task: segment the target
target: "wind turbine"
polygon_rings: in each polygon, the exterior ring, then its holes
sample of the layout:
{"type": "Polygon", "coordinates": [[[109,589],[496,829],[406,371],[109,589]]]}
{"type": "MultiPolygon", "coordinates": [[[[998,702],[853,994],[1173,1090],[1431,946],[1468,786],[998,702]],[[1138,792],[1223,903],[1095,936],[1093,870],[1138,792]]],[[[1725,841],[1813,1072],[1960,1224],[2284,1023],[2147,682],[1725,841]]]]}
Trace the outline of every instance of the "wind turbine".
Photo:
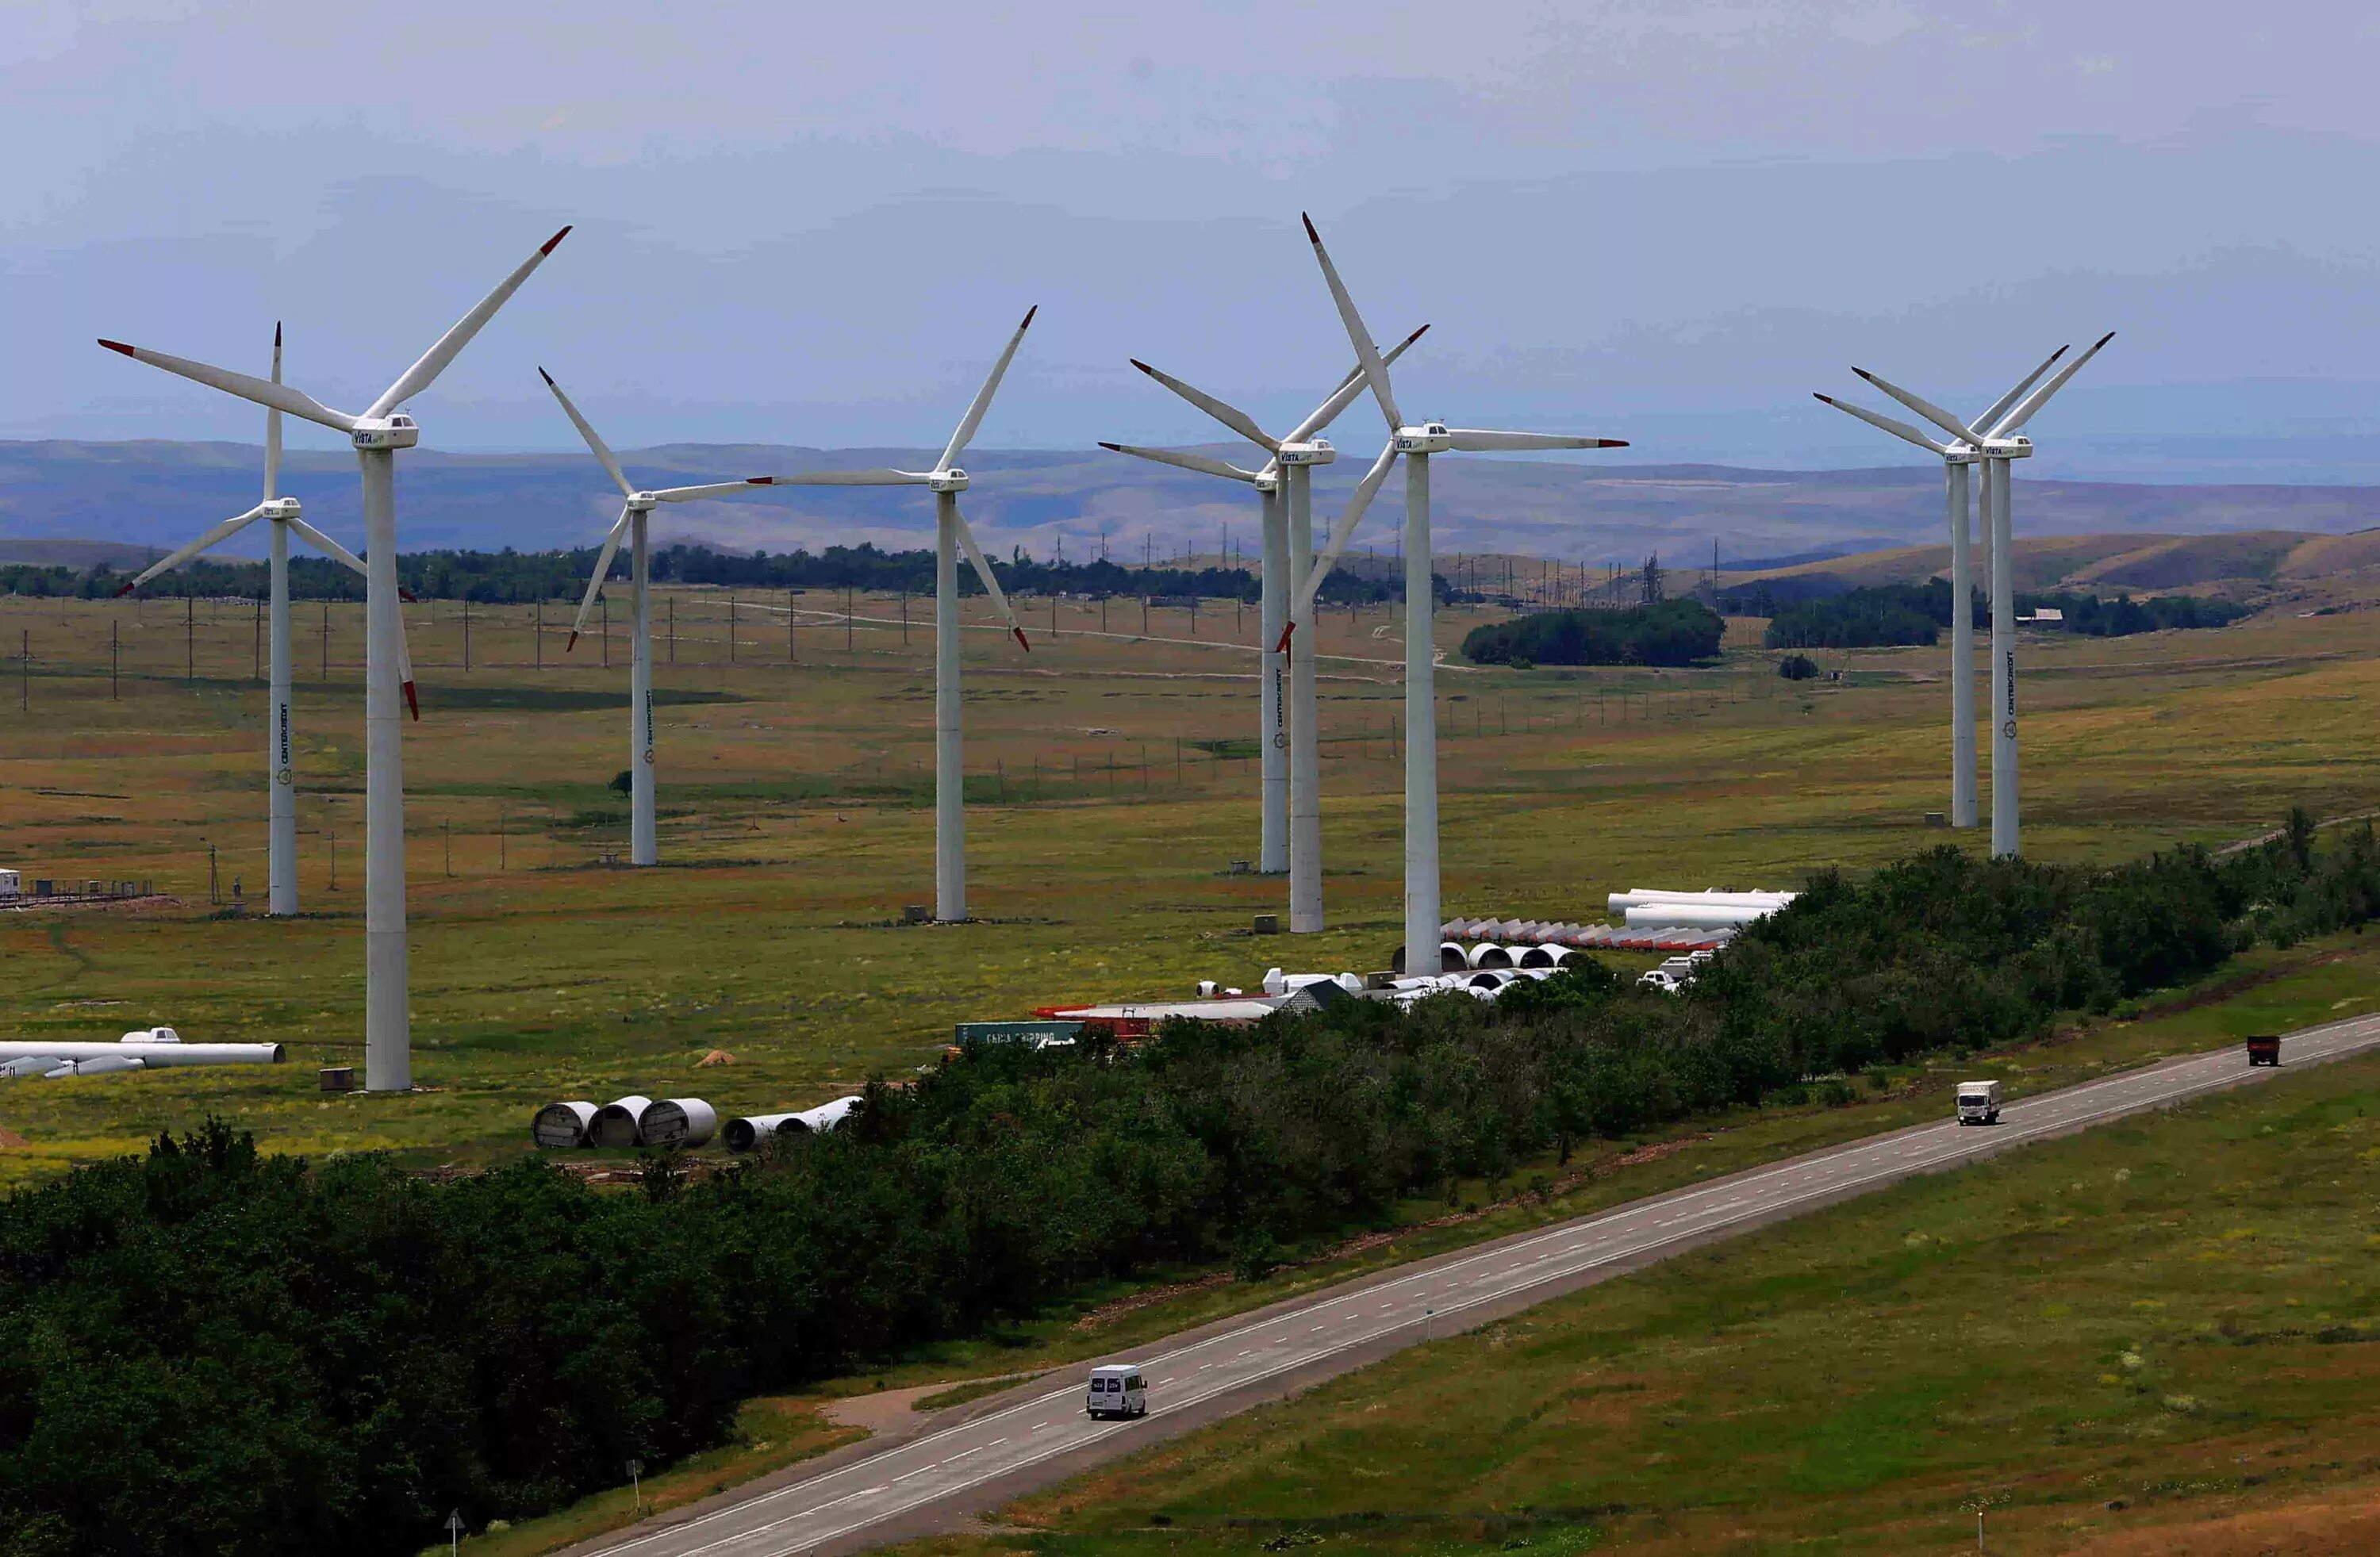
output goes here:
{"type": "MultiPolygon", "coordinates": [[[[299,912],[289,642],[288,537],[291,530],[355,572],[369,576],[365,562],[302,518],[299,501],[277,495],[282,449],[281,409],[267,408],[262,501],[254,509],[218,524],[134,577],[117,591],[119,597],[217,545],[260,519],[271,521],[269,610],[271,668],[268,718],[268,913],[279,917],[299,912]]],[[[413,674],[401,631],[398,646],[401,685],[414,718],[419,719],[413,674]]],[[[282,382],[282,330],[276,323],[272,383],[282,382]]]]}
{"type": "Polygon", "coordinates": [[[395,561],[395,453],[419,443],[418,424],[397,409],[428,388],[572,229],[565,225],[450,329],[359,415],[335,410],[292,387],[103,338],[100,344],[135,359],[345,433],[358,454],[366,535],[367,624],[366,723],[366,1088],[372,1092],[407,1092],[411,1083],[407,986],[401,730],[398,713],[402,628],[395,561]]]}
{"type": "MultiPolygon", "coordinates": [[[[2010,506],[2010,462],[2032,455],[2033,443],[2019,433],[2034,414],[2115,336],[2110,331],[2038,386],[2030,388],[2064,347],[1970,427],[1932,403],[1862,368],[1853,368],[1856,375],[1960,441],[1984,463],[1983,520],[1989,536],[1992,677],[1992,852],[1995,857],[2020,855],[2017,702],[2015,682],[2012,530],[2010,506]]],[[[1912,428],[1842,405],[1874,425],[1944,452],[1912,428]]],[[[1954,613],[1954,665],[1970,661],[1957,642],[1954,613]]],[[[1954,575],[1959,563],[1954,542],[1954,575]]],[[[1954,596],[1961,588],[1954,576],[1954,596]]]]}
{"type": "MultiPolygon", "coordinates": [[[[1291,871],[1292,932],[1321,929],[1318,793],[1310,806],[1299,807],[1293,798],[1293,768],[1301,766],[1309,777],[1318,778],[1318,748],[1313,747],[1313,665],[1309,635],[1299,687],[1284,699],[1282,639],[1292,573],[1293,544],[1284,509],[1304,504],[1306,515],[1293,554],[1300,569],[1310,561],[1310,477],[1300,473],[1336,459],[1332,446],[1317,436],[1364,391],[1361,365],[1343,377],[1330,397],[1282,439],[1271,438],[1243,412],[1134,358],[1134,366],[1233,430],[1268,450],[1271,456],[1259,470],[1248,471],[1208,456],[1102,441],[1100,447],[1151,461],[1253,484],[1261,498],[1260,640],[1263,645],[1259,707],[1262,792],[1259,870],[1269,874],[1291,871]],[[1311,843],[1305,855],[1311,870],[1299,870],[1293,840],[1301,830],[1293,816],[1303,815],[1311,843]],[[1306,762],[1293,763],[1291,747],[1298,730],[1305,732],[1306,762]],[[1304,697],[1293,716],[1287,706],[1304,697]],[[1284,503],[1283,473],[1291,489],[1284,503]]],[[[1390,349],[1383,359],[1392,363],[1430,327],[1424,324],[1390,349]]]]}
{"type": "Polygon", "coordinates": [[[1429,519],[1429,459],[1449,451],[1488,453],[1626,447],[1626,441],[1581,436],[1451,428],[1437,419],[1410,425],[1402,419],[1386,368],[1309,216],[1304,223],[1318,263],[1390,434],[1379,458],[1356,491],[1299,591],[1291,625],[1310,624],[1314,598],[1396,456],[1406,458],[1405,599],[1405,781],[1404,967],[1408,974],[1434,973],[1439,969],[1440,911],[1433,626],[1434,609],[1429,519]]]}
{"type": "MultiPolygon", "coordinates": [[[[1978,818],[1978,782],[1974,709],[1973,573],[1970,552],[1971,521],[1970,468],[1985,457],[1975,443],[1955,434],[1950,442],[1939,442],[1915,427],[1817,392],[1815,398],[1882,430],[1931,452],[1944,460],[1951,556],[1952,628],[1951,663],[1953,791],[1950,823],[1953,827],[1973,827],[1978,818]]],[[[1987,427],[2005,415],[2070,348],[2063,344],[1975,421],[1975,427],[1987,427]]],[[[1985,538],[1987,564],[1991,552],[1987,516],[1985,538]]],[[[1900,391],[1888,388],[1885,392],[1900,399],[1900,391]]],[[[1882,383],[1862,371],[1864,380],[1882,383]]]]}
{"type": "Polygon", "coordinates": [[[632,797],[631,862],[638,866],[657,863],[651,645],[647,517],[656,505],[737,495],[774,483],[771,477],[658,489],[636,489],[629,483],[613,453],[552,378],[540,367],[541,377],[601,465],[616,483],[626,501],[603,541],[565,652],[574,647],[610,570],[624,533],[630,541],[633,613],[632,695],[630,742],[632,797]]]}
{"type": "Polygon", "coordinates": [[[936,622],[936,920],[953,923],[966,919],[958,554],[961,549],[1019,646],[1029,652],[1029,645],[990,567],[959,510],[957,496],[970,486],[967,473],[955,463],[975,435],[1038,308],[1027,312],[981,386],[932,470],[921,472],[887,468],[816,472],[770,477],[765,484],[826,486],[925,486],[935,494],[937,524],[936,622]]]}

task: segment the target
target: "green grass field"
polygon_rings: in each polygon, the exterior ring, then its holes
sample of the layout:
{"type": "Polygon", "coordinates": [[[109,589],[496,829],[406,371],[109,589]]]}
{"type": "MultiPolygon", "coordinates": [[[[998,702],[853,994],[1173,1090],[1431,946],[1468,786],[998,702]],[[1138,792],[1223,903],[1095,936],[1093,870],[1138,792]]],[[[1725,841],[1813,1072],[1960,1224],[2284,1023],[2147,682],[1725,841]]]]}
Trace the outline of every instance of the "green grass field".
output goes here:
{"type": "Polygon", "coordinates": [[[1398,1358],[1094,1473],[1002,1512],[1015,1534],[927,1543],[939,1552],[1189,1553],[1269,1550],[1822,1552],[1970,1551],[1980,1503],[1994,1552],[2366,1551],[2376,1529],[2380,1225],[2380,1060],[2341,1064],[1923,1180],[1668,1263],[1398,1358]]]}
{"type": "MultiPolygon", "coordinates": [[[[482,1161],[519,1149],[530,1110],[552,1097],[698,1092],[727,1108],[799,1105],[929,1056],[956,1020],[1019,1015],[1053,1001],[1185,992],[1199,976],[1251,984],[1269,966],[1381,966],[1396,935],[1399,832],[1394,618],[1382,610],[1328,618],[1321,637],[1330,932],[1297,941],[1250,937],[1251,915],[1282,907],[1281,882],[1228,872],[1256,852],[1252,613],[1159,611],[1141,638],[1138,606],[1065,603],[1051,638],[1046,601],[1026,605],[1038,646],[1020,656],[972,605],[967,658],[972,925],[902,927],[902,905],[930,899],[930,641],[921,603],[861,599],[847,637],[839,597],[798,597],[789,662],[784,597],[740,601],[732,664],[722,594],[683,591],[660,673],[663,869],[638,873],[598,863],[624,848],[625,641],[591,634],[565,662],[554,610],[540,652],[527,609],[474,609],[469,670],[454,604],[407,608],[426,709],[407,747],[417,1096],[321,1098],[313,1068],[361,1058],[359,608],[300,608],[296,655],[304,918],[280,923],[208,905],[209,849],[222,893],[262,897],[261,709],[253,614],[244,606],[180,604],[0,599],[0,642],[30,646],[0,748],[0,859],[32,876],[152,879],[177,907],[0,915],[0,1032],[89,1039],[162,1020],[194,1039],[285,1041],[288,1068],[13,1084],[0,1090],[0,1123],[28,1143],[0,1152],[0,1183],[115,1151],[218,1112],[291,1152],[395,1148],[426,1163],[482,1161]],[[738,1063],[692,1073],[713,1047],[738,1063]]],[[[1635,884],[1791,883],[1815,865],[1870,863],[1943,839],[1921,819],[1947,803],[1941,651],[1852,654],[1844,682],[1788,689],[1757,650],[1734,647],[1721,668],[1693,671],[1445,671],[1440,678],[1448,911],[1590,918],[1607,890],[1635,884]]],[[[2259,620],[2220,632],[2027,646],[2027,849],[2042,857],[2117,859],[2180,839],[2223,841],[2270,825],[2290,803],[2336,815],[2371,804],[2380,673],[2354,618],[2259,620]]],[[[1440,620],[1449,645],[1482,617],[1452,610],[1440,620]]]]}

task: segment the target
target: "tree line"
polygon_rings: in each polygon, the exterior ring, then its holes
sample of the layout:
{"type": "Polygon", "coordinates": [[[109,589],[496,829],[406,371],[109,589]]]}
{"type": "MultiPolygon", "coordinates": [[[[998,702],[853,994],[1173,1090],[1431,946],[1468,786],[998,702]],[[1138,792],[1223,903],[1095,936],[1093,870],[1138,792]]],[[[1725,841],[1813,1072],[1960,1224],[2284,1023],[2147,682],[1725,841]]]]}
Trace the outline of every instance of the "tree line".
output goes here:
{"type": "MultiPolygon", "coordinates": [[[[870,544],[810,551],[735,553],[686,543],[657,549],[650,556],[650,577],[656,582],[761,590],[851,589],[932,596],[936,557],[930,549],[885,551],[870,544]]],[[[440,550],[399,554],[399,584],[419,597],[503,604],[577,600],[582,596],[600,549],[589,547],[528,552],[440,550]]],[[[1007,560],[990,560],[1002,590],[1021,594],[1258,601],[1259,581],[1254,571],[1234,567],[1126,567],[1103,560],[1086,562],[1035,560],[1017,548],[1007,560]]],[[[269,568],[265,561],[201,558],[140,586],[150,596],[260,598],[270,591],[269,568]]],[[[0,564],[0,593],[31,597],[103,598],[114,596],[139,570],[0,564]]],[[[340,562],[294,552],[288,564],[292,597],[355,601],[364,598],[364,580],[340,562]]],[[[1318,597],[1332,606],[1402,599],[1402,575],[1363,577],[1341,568],[1328,576],[1318,597]]],[[[961,566],[958,580],[963,596],[984,592],[971,568],[961,566]]],[[[609,577],[625,580],[629,561],[616,553],[609,577]]]]}
{"type": "MultiPolygon", "coordinates": [[[[1823,597],[1781,597],[1767,584],[1738,587],[1721,594],[1720,608],[1731,614],[1768,617],[1766,646],[1786,649],[1933,646],[1951,624],[1953,593],[1949,581],[1937,577],[1924,584],[1864,586],[1823,597]]],[[[2054,624],[2030,623],[2029,628],[2095,636],[2117,636],[2168,629],[2221,627],[2250,613],[2247,607],[2232,601],[2192,596],[2158,596],[2136,600],[2125,593],[2110,597],[2076,592],[2017,593],[2013,603],[2020,615],[2053,608],[2063,619],[2054,624]]],[[[1990,622],[1988,600],[1980,589],[1972,597],[1973,619],[1981,629],[1990,622]]]]}
{"type": "Polygon", "coordinates": [[[1657,600],[1623,610],[1562,609],[1532,612],[1475,629],[1463,640],[1462,654],[1475,664],[1502,664],[1524,670],[1538,665],[1606,665],[1686,666],[1717,656],[1726,625],[1719,615],[1696,600],[1657,600]]]}
{"type": "Polygon", "coordinates": [[[1824,871],[1791,907],[1754,925],[1681,997],[1646,993],[1589,959],[1486,1005],[1451,994],[1411,1009],[1361,1000],[1239,1029],[1177,1020],[1132,1051],[974,1049],[901,1086],[874,1081],[845,1131],[783,1142],[766,1161],[693,1181],[673,1157],[649,1157],[639,1191],[601,1191],[534,1157],[458,1179],[422,1177],[374,1154],[317,1161],[270,1154],[221,1121],[0,1201],[0,1551],[11,1557],[417,1552],[453,1508],[471,1526],[544,1512],[617,1480],[631,1456],[655,1467],[722,1441],[740,1400],[891,1360],[921,1343],[1022,1320],[1097,1282],[1226,1262],[1245,1277],[1355,1230],[1390,1225],[1402,1202],[1485,1180],[1491,1192],[1592,1141],[1625,1138],[1730,1106],[1849,1098],[1862,1068],[2042,1035],[2064,1011],[2106,1011],[2204,973],[2259,939],[2282,945],[2380,916],[2380,853],[2368,823],[2323,847],[2301,812],[2272,841],[2223,857],[2189,846],[2110,869],[1982,859],[1946,846],[1858,877],[1824,871]]]}

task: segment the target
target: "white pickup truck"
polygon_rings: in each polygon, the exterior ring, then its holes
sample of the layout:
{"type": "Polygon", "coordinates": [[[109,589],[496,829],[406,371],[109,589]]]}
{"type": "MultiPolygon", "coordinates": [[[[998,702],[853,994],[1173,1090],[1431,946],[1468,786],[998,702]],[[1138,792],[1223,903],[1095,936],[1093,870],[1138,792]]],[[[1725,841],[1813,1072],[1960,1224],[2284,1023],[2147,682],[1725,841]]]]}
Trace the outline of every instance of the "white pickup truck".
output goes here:
{"type": "Polygon", "coordinates": [[[1959,1124],[1995,1125],[1998,1122],[2002,1100],[2002,1084],[1998,1080],[1961,1081],[1957,1088],[1956,1113],[1959,1124]]]}

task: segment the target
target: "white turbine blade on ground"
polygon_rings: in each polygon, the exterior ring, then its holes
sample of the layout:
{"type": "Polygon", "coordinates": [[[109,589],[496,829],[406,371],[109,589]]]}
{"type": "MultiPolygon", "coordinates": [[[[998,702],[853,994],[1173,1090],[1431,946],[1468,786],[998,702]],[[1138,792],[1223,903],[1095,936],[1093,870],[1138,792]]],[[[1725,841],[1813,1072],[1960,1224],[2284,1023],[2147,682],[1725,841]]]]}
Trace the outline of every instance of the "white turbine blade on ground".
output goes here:
{"type": "Polygon", "coordinates": [[[624,496],[631,494],[635,489],[625,475],[613,453],[549,373],[541,366],[538,368],[541,377],[600,463],[613,477],[624,496]]]}
{"type": "Polygon", "coordinates": [[[965,517],[953,502],[953,513],[956,520],[957,538],[994,604],[1021,647],[1029,653],[1029,645],[986,558],[980,549],[965,517]]]}
{"type": "Polygon", "coordinates": [[[975,435],[997,390],[1026,332],[1038,313],[1037,305],[1029,308],[955,430],[938,465],[937,469],[950,469],[975,435]]]}
{"type": "MultiPolygon", "coordinates": [[[[1303,441],[1330,426],[1365,390],[1368,381],[1360,364],[1344,377],[1331,396],[1294,429],[1283,441],[1288,442],[1303,441]]],[[[1383,355],[1383,366],[1392,364],[1431,327],[1425,323],[1383,355]]]]}
{"type": "MultiPolygon", "coordinates": [[[[277,407],[268,407],[266,431],[263,498],[269,501],[277,496],[277,483],[283,451],[282,413],[277,407]]],[[[282,326],[276,321],[272,365],[272,382],[277,385],[282,382],[282,326]]]]}
{"type": "Polygon", "coordinates": [[[647,494],[656,501],[679,502],[748,493],[755,488],[779,484],[778,478],[764,477],[725,482],[656,489],[647,494]]]}
{"type": "Polygon", "coordinates": [[[1579,436],[1467,428],[1450,428],[1452,449],[1463,452],[1506,452],[1620,448],[1629,446],[1627,441],[1579,436]]]}
{"type": "Polygon", "coordinates": [[[574,648],[589,615],[593,609],[600,591],[608,575],[613,557],[629,526],[634,511],[633,507],[624,506],[620,515],[606,536],[592,571],[590,580],[565,646],[565,654],[574,648]]]}
{"type": "Polygon", "coordinates": [[[1864,369],[1854,367],[1852,370],[1855,375],[1962,441],[1972,444],[1981,444],[1982,436],[1937,405],[1864,369]]]}
{"type": "Polygon", "coordinates": [[[217,524],[183,547],[147,568],[116,591],[119,597],[235,534],[260,516],[262,511],[261,506],[217,524]]]}
{"type": "Polygon", "coordinates": [[[448,331],[372,403],[364,415],[375,418],[383,416],[429,387],[535,269],[539,267],[572,228],[565,225],[448,331]]]}
{"type": "Polygon", "coordinates": [[[884,467],[843,471],[823,471],[751,479],[754,484],[786,486],[871,486],[922,485],[933,479],[929,473],[905,471],[884,467]]]}
{"type": "Polygon", "coordinates": [[[1973,424],[1980,428],[1990,430],[2009,411],[2070,348],[2070,344],[2062,344],[2029,374],[2003,395],[1973,424]]]}
{"type": "Polygon", "coordinates": [[[1110,451],[1195,472],[1251,483],[1258,480],[1258,473],[1248,471],[1211,457],[1194,453],[1134,446],[1101,440],[1099,446],[1110,451]]]}
{"type": "Polygon", "coordinates": [[[1345,511],[1333,526],[1330,539],[1300,589],[1280,641],[1280,650],[1287,649],[1296,618],[1310,611],[1321,585],[1354,533],[1358,524],[1398,456],[1392,438],[1357,487],[1345,511]]]}
{"type": "Polygon", "coordinates": [[[1825,394],[1814,392],[1814,397],[1823,403],[1938,455],[1948,455],[1951,451],[1951,446],[1939,443],[1911,425],[1848,403],[1841,402],[1825,394]]]}
{"type": "Polygon", "coordinates": [[[101,337],[98,344],[122,355],[271,408],[275,408],[343,432],[353,432],[358,418],[322,404],[310,396],[280,383],[101,337]]]}
{"type": "Polygon", "coordinates": [[[1308,214],[1302,218],[1329,287],[1354,348],[1365,377],[1392,432],[1403,424],[1396,406],[1385,366],[1308,214]]]}
{"type": "Polygon", "coordinates": [[[2006,418],[1992,428],[1992,436],[1998,437],[2012,436],[2068,381],[2114,337],[2115,332],[2109,332],[2023,400],[2006,418]]]}
{"type": "Polygon", "coordinates": [[[1266,432],[1245,412],[1135,358],[1130,360],[1133,366],[1235,432],[1272,453],[1279,453],[1281,441],[1266,432]]]}

